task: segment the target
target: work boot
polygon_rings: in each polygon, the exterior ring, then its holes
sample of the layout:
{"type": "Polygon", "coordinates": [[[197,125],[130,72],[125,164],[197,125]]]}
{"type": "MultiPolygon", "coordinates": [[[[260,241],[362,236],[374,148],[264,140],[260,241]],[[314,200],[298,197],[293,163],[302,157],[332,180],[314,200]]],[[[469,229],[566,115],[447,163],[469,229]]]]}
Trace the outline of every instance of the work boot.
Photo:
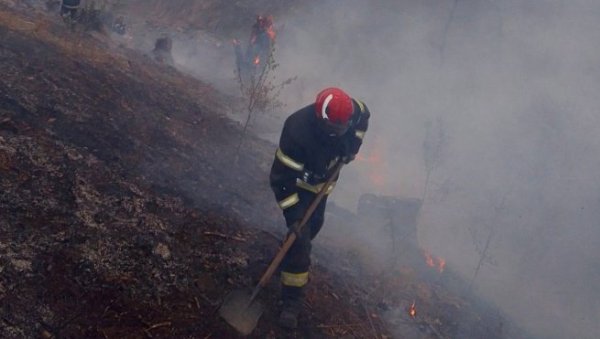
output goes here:
{"type": "Polygon", "coordinates": [[[280,326],[290,329],[295,329],[298,324],[298,316],[300,312],[301,302],[297,301],[286,301],[283,306],[282,311],[280,315],[279,322],[280,326]]]}
{"type": "MultiPolygon", "coordinates": [[[[294,273],[287,272],[285,265],[282,272],[281,294],[282,309],[279,320],[280,326],[285,328],[292,329],[296,328],[298,324],[298,314],[302,311],[304,296],[304,286],[309,272],[295,273],[299,270],[293,270],[294,273]]],[[[294,243],[297,245],[298,241],[294,243]]]]}

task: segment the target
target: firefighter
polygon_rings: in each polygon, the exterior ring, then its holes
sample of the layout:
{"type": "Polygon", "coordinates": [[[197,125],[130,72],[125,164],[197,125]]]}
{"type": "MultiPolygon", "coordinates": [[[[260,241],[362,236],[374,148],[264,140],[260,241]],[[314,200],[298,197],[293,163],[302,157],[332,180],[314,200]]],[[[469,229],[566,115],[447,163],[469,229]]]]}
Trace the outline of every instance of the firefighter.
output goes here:
{"type": "Polygon", "coordinates": [[[64,0],[62,1],[61,10],[61,14],[64,20],[70,20],[74,21],[77,20],[80,7],[80,0],[64,0]]]}
{"type": "Polygon", "coordinates": [[[252,29],[250,37],[245,53],[242,51],[242,47],[240,41],[236,39],[233,40],[234,50],[236,58],[236,66],[241,80],[243,84],[249,85],[256,80],[256,77],[261,75],[265,70],[269,62],[271,55],[275,37],[275,32],[273,26],[273,20],[271,16],[258,15],[252,29]]]}
{"type": "Polygon", "coordinates": [[[263,65],[267,64],[275,38],[275,32],[273,28],[273,21],[271,16],[258,15],[255,23],[253,26],[249,44],[247,52],[247,56],[253,64],[257,61],[263,65]]]}
{"type": "Polygon", "coordinates": [[[122,16],[118,16],[114,21],[112,24],[112,31],[120,35],[125,35],[127,28],[125,20],[126,19],[122,16]]]}
{"type": "MultiPolygon", "coordinates": [[[[309,206],[325,182],[338,161],[342,161],[347,164],[354,159],[359,149],[368,126],[370,112],[364,103],[351,97],[340,88],[325,88],[318,94],[315,102],[299,110],[288,117],[285,122],[270,173],[270,184],[279,206],[282,210],[288,229],[301,220],[309,206]]],[[[327,196],[326,194],[300,233],[281,264],[281,298],[283,306],[279,321],[281,326],[288,328],[296,328],[304,297],[303,290],[308,281],[308,273],[310,262],[311,243],[323,225],[327,196]]],[[[327,194],[331,193],[337,177],[328,189],[327,194]]]]}

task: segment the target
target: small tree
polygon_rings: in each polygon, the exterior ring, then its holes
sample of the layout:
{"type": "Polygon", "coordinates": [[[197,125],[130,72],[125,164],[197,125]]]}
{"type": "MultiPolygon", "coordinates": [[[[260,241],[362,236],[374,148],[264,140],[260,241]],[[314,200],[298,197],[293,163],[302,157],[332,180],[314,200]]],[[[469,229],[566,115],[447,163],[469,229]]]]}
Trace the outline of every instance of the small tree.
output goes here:
{"type": "Polygon", "coordinates": [[[491,244],[496,233],[496,229],[507,209],[507,199],[508,193],[504,193],[501,197],[493,196],[489,198],[490,205],[492,210],[491,215],[487,224],[487,235],[482,236],[478,228],[468,227],[475,249],[479,256],[479,259],[468,287],[469,293],[472,289],[475,281],[481,268],[487,264],[494,266],[498,265],[490,253],[491,244]]]}
{"type": "Polygon", "coordinates": [[[275,77],[275,72],[279,65],[274,58],[274,54],[275,48],[273,43],[265,61],[260,59],[253,63],[250,70],[243,70],[238,62],[236,72],[242,96],[246,104],[247,115],[236,151],[236,162],[239,157],[239,153],[248,129],[251,120],[257,112],[272,112],[285,105],[278,99],[283,88],[297,79],[296,75],[281,82],[277,83],[275,77]]]}
{"type": "Polygon", "coordinates": [[[453,4],[451,9],[447,20],[445,24],[441,42],[439,50],[440,58],[440,65],[443,65],[445,56],[445,51],[450,27],[454,19],[455,14],[458,4],[458,0],[453,0],[453,4]]]}
{"type": "Polygon", "coordinates": [[[433,172],[441,166],[444,160],[448,138],[443,118],[439,117],[434,122],[430,120],[426,122],[425,127],[426,131],[423,143],[423,158],[425,170],[425,180],[421,198],[422,205],[424,204],[429,192],[433,172]]]}

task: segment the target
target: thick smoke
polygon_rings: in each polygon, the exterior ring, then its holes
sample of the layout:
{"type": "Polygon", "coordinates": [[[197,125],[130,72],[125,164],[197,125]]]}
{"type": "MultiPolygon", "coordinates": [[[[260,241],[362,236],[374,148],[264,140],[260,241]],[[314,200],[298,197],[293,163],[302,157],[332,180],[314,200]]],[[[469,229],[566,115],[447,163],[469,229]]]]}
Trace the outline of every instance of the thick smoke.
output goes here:
{"type": "Polygon", "coordinates": [[[472,285],[479,295],[496,303],[520,325],[540,338],[596,338],[600,333],[600,179],[597,172],[600,167],[600,65],[600,3],[592,1],[494,1],[474,0],[384,1],[322,1],[301,17],[275,18],[286,23],[279,36],[276,56],[282,77],[298,75],[300,79],[288,87],[284,97],[290,112],[312,101],[316,92],[324,86],[338,85],[366,103],[373,113],[372,125],[365,142],[361,159],[346,169],[333,201],[354,210],[359,194],[368,192],[420,198],[423,194],[426,171],[423,162],[423,145],[427,123],[445,133],[442,162],[433,170],[419,230],[420,245],[445,258],[470,281],[480,258],[475,246],[490,239],[487,252],[491,260],[485,260],[472,285]]]}
{"type": "MultiPolygon", "coordinates": [[[[354,211],[360,193],[373,193],[426,199],[419,225],[419,243],[459,271],[479,295],[494,302],[519,325],[541,338],[598,338],[600,331],[600,180],[598,172],[600,165],[600,66],[600,3],[590,0],[503,0],[445,0],[393,1],[325,0],[301,9],[289,17],[275,17],[278,34],[275,56],[281,80],[298,75],[298,80],[287,86],[281,98],[288,106],[279,113],[281,118],[314,100],[315,94],[325,86],[340,86],[369,106],[374,116],[359,159],[345,169],[332,201],[354,211]],[[423,146],[428,131],[444,135],[441,152],[424,195],[427,174],[423,146]],[[488,259],[482,261],[476,278],[475,271],[486,243],[488,259]]],[[[212,54],[211,47],[197,48],[176,40],[174,46],[175,61],[209,79],[221,79],[224,88],[235,90],[232,53],[227,46],[218,46],[223,52],[212,54]]]]}

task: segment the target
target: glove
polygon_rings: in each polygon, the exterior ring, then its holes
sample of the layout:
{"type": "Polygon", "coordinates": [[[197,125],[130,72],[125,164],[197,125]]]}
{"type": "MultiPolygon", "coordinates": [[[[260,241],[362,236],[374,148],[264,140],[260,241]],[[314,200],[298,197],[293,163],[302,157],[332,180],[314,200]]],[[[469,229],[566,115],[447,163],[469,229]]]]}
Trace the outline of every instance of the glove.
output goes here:
{"type": "Polygon", "coordinates": [[[340,159],[344,164],[348,164],[349,163],[355,159],[357,150],[353,145],[351,141],[352,140],[344,139],[341,144],[339,149],[339,153],[340,159]]]}
{"type": "Polygon", "coordinates": [[[320,174],[317,174],[311,171],[306,170],[302,173],[301,180],[311,185],[314,185],[322,182],[325,180],[325,176],[320,174]]]}
{"type": "Polygon", "coordinates": [[[347,164],[354,160],[356,156],[356,154],[348,154],[350,155],[345,155],[341,157],[341,161],[345,164],[347,164]]]}

